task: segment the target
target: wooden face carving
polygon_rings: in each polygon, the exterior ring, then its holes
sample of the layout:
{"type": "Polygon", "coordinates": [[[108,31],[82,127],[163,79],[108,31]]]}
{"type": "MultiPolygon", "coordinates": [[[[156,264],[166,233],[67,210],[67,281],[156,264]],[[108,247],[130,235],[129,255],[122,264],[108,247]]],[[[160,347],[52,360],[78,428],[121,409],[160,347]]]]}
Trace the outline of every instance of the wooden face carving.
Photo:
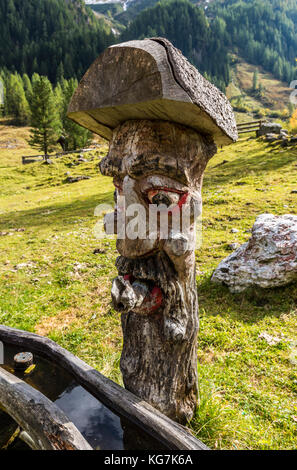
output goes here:
{"type": "Polygon", "coordinates": [[[100,163],[101,173],[114,177],[116,207],[115,212],[107,217],[106,226],[114,221],[117,232],[117,248],[120,254],[115,264],[119,273],[112,286],[112,302],[116,310],[123,312],[121,317],[124,341],[121,359],[121,369],[125,387],[160,410],[169,417],[183,423],[192,417],[197,397],[197,366],[196,339],[198,331],[198,315],[197,292],[195,281],[195,217],[201,213],[201,188],[203,172],[208,160],[217,150],[212,141],[183,126],[163,121],[128,121],[115,129],[108,154],[100,163]],[[151,211],[158,213],[152,224],[151,211]],[[132,235],[136,227],[137,235],[132,235]]]}
{"type": "Polygon", "coordinates": [[[195,239],[194,228],[195,208],[197,214],[200,207],[198,194],[194,194],[185,186],[176,181],[161,175],[153,175],[135,180],[127,175],[121,180],[115,179],[116,193],[116,203],[120,198],[124,203],[125,207],[118,207],[114,215],[117,219],[117,228],[124,238],[117,238],[117,248],[121,256],[121,268],[118,260],[119,277],[114,280],[112,291],[113,304],[116,309],[123,312],[132,311],[144,314],[154,313],[164,305],[164,282],[159,277],[159,269],[156,257],[161,252],[166,253],[174,266],[167,266],[167,271],[174,269],[177,273],[182,270],[184,277],[188,269],[186,263],[193,254],[195,239]],[[135,273],[135,268],[142,266],[142,272],[135,273]],[[123,266],[125,260],[129,260],[129,266],[123,266]],[[150,262],[149,274],[145,271],[150,262]],[[120,216],[118,211],[123,212],[120,216]],[[136,228],[136,232],[132,229],[136,228]]]}
{"type": "MultiPolygon", "coordinates": [[[[135,266],[141,264],[145,266],[162,252],[166,254],[173,270],[177,276],[186,280],[194,264],[195,230],[195,219],[201,212],[200,182],[204,159],[197,164],[197,151],[203,155],[203,140],[194,132],[188,130],[190,143],[185,150],[189,152],[185,157],[178,147],[183,147],[183,129],[175,124],[146,121],[129,121],[115,131],[108,156],[101,161],[100,168],[105,175],[114,176],[116,211],[107,217],[105,224],[115,226],[117,235],[117,249],[124,260],[129,260],[129,267],[119,267],[119,276],[113,283],[112,292],[113,306],[121,312],[133,311],[144,314],[155,313],[164,303],[164,289],[163,282],[156,283],[147,279],[147,275],[139,273],[137,277],[133,274],[135,266]]],[[[158,277],[159,266],[155,263],[155,268],[151,270],[150,277],[158,277]]]]}

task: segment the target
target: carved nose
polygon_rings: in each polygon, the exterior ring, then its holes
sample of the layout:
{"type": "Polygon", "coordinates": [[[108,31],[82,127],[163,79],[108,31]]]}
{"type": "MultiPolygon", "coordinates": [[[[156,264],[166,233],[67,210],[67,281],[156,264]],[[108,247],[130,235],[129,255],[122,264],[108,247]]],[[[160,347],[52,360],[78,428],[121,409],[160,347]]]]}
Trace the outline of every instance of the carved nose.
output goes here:
{"type": "Polygon", "coordinates": [[[106,233],[107,234],[112,235],[117,233],[117,214],[116,212],[112,212],[104,215],[104,230],[106,233]]]}
{"type": "Polygon", "coordinates": [[[129,281],[122,276],[118,276],[118,277],[114,279],[111,290],[112,304],[115,309],[120,312],[127,312],[132,310],[137,307],[141,306],[145,298],[149,293],[148,287],[143,283],[139,281],[136,281],[131,285],[129,281]]]}
{"type": "Polygon", "coordinates": [[[171,232],[169,238],[165,243],[164,249],[169,252],[176,256],[183,256],[189,249],[189,241],[187,236],[182,233],[178,232],[171,232]]]}

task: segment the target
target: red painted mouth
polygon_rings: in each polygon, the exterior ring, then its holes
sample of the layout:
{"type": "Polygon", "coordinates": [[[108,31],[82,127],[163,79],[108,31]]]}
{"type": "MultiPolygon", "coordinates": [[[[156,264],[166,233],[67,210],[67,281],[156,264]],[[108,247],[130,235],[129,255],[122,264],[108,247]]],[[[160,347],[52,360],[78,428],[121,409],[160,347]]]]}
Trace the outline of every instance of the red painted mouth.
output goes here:
{"type": "MultiPolygon", "coordinates": [[[[154,285],[150,288],[148,295],[144,298],[144,300],[142,304],[139,308],[143,314],[148,314],[153,313],[158,310],[161,306],[163,301],[163,295],[161,290],[158,286],[154,285]]],[[[124,280],[128,281],[131,285],[132,285],[135,280],[136,282],[136,279],[131,274],[128,274],[124,275],[124,280]]]]}

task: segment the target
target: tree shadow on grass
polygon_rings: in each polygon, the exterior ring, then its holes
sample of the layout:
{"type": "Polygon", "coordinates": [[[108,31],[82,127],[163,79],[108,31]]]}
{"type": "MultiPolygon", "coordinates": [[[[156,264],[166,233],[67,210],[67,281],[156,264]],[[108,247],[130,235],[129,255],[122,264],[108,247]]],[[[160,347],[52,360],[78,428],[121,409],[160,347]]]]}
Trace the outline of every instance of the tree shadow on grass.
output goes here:
{"type": "Polygon", "coordinates": [[[297,308],[297,282],[292,283],[288,286],[268,289],[256,288],[251,288],[241,293],[234,294],[225,286],[213,283],[209,277],[198,281],[197,286],[200,310],[204,309],[206,316],[220,316],[251,324],[255,323],[267,317],[273,317],[278,318],[285,314],[289,314],[292,310],[297,308]]]}
{"type": "Polygon", "coordinates": [[[241,157],[236,158],[232,157],[230,161],[224,165],[209,167],[205,175],[204,182],[204,188],[210,188],[214,185],[232,184],[236,181],[246,177],[251,173],[257,175],[268,173],[272,171],[276,171],[281,168],[296,162],[297,156],[297,149],[295,148],[288,149],[283,153],[277,153],[281,150],[284,150],[280,147],[274,148],[268,145],[265,148],[263,144],[263,149],[268,153],[249,156],[245,154],[241,157]]]}
{"type": "Polygon", "coordinates": [[[32,209],[24,209],[0,215],[0,232],[14,228],[23,228],[30,229],[41,228],[47,226],[51,226],[56,229],[54,230],[61,229],[67,225],[73,224],[74,220],[78,218],[87,218],[94,217],[94,211],[97,205],[102,204],[108,204],[112,205],[113,201],[113,191],[108,191],[102,194],[89,196],[90,197],[79,197],[70,202],[63,203],[59,202],[32,209]]]}

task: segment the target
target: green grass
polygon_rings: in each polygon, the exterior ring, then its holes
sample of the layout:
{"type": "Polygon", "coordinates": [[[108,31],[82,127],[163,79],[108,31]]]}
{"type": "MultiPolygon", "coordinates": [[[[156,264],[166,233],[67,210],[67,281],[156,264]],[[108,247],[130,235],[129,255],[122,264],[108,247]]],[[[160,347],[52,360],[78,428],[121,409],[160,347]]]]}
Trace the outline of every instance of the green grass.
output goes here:
{"type": "MultiPolygon", "coordinates": [[[[292,189],[296,189],[297,151],[270,146],[258,140],[248,138],[232,146],[224,148],[212,159],[206,172],[204,184],[203,244],[197,255],[198,274],[197,279],[200,307],[200,329],[198,347],[200,390],[200,403],[195,417],[190,425],[195,434],[213,449],[292,449],[297,447],[297,366],[294,360],[297,325],[297,285],[293,284],[285,288],[269,290],[250,290],[241,294],[231,294],[227,288],[211,284],[210,279],[213,270],[223,258],[230,254],[228,244],[235,242],[243,243],[251,236],[248,232],[258,215],[264,212],[277,214],[296,213],[296,194],[291,194],[292,189]],[[258,335],[263,332],[283,338],[277,346],[270,346],[258,335]],[[231,228],[237,228],[240,232],[232,234],[231,228]]],[[[93,213],[96,205],[103,202],[112,202],[113,190],[111,179],[98,175],[97,163],[107,148],[103,148],[85,157],[93,160],[74,167],[69,166],[76,156],[58,159],[51,167],[38,163],[20,166],[13,150],[0,150],[0,232],[10,233],[0,236],[0,323],[47,335],[117,382],[122,384],[119,368],[122,341],[119,315],[110,306],[111,279],[117,274],[114,265],[117,254],[114,240],[96,240],[93,230],[97,220],[93,213]],[[87,174],[91,179],[72,184],[64,183],[68,170],[72,175],[87,174]],[[102,248],[103,254],[93,254],[94,248],[102,248]],[[12,229],[25,228],[21,233],[12,229]]],[[[23,154],[31,153],[24,147],[23,154]]]]}

